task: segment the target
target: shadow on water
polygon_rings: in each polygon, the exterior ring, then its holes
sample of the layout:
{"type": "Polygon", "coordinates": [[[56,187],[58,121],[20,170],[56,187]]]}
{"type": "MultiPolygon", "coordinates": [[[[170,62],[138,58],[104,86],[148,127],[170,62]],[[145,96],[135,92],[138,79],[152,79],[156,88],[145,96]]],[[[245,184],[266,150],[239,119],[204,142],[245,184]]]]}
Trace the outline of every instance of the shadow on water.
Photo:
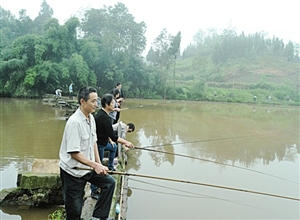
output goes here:
{"type": "Polygon", "coordinates": [[[2,220],[15,220],[19,219],[26,220],[40,219],[40,220],[44,219],[44,220],[48,219],[48,215],[54,212],[58,207],[44,208],[38,208],[18,207],[0,207],[0,208],[4,214],[1,213],[0,215],[2,220]]]}

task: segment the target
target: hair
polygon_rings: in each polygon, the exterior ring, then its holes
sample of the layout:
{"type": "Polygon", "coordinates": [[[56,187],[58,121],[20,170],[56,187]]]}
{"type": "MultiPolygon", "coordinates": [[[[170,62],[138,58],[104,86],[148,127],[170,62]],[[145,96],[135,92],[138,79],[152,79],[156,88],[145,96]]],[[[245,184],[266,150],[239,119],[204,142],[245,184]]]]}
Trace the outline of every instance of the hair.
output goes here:
{"type": "Polygon", "coordinates": [[[122,84],[121,82],[117,82],[116,86],[118,86],[122,84]]]}
{"type": "Polygon", "coordinates": [[[112,90],[111,93],[114,97],[116,97],[118,93],[119,95],[120,93],[119,89],[116,88],[112,90]]]}
{"type": "Polygon", "coordinates": [[[129,123],[127,124],[128,128],[132,130],[132,133],[135,129],[135,125],[133,123],[129,123]]]}
{"type": "Polygon", "coordinates": [[[90,98],[90,93],[97,93],[97,91],[94,87],[88,86],[81,88],[78,93],[78,97],[77,95],[79,105],[81,105],[80,100],[83,99],[86,101],[90,98]]]}
{"type": "Polygon", "coordinates": [[[111,105],[110,104],[114,98],[112,94],[107,94],[109,93],[105,94],[104,94],[101,99],[101,104],[104,109],[107,105],[111,105]]]}

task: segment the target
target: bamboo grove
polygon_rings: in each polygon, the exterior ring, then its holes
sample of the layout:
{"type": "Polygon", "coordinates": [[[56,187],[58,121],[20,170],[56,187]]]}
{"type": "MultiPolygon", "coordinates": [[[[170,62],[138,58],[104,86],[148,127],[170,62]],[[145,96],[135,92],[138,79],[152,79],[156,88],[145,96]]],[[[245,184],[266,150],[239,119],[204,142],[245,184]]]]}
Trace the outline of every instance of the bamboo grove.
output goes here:
{"type": "Polygon", "coordinates": [[[52,93],[59,88],[63,90],[63,94],[68,92],[68,84],[73,83],[75,93],[82,86],[89,85],[97,87],[100,95],[112,89],[117,82],[122,82],[126,97],[145,98],[220,101],[249,102],[256,95],[263,98],[257,100],[265,100],[266,96],[271,95],[275,101],[289,101],[294,104],[299,103],[299,54],[299,44],[291,42],[285,43],[276,36],[271,39],[265,38],[265,33],[258,33],[246,35],[242,32],[239,36],[233,27],[220,31],[215,29],[201,30],[195,33],[193,42],[181,51],[181,33],[179,29],[176,35],[169,34],[164,28],[151,44],[149,51],[143,56],[147,43],[146,34],[147,26],[145,22],[136,22],[134,17],[123,3],[118,3],[113,6],[105,6],[99,9],[93,8],[83,9],[79,15],[72,16],[62,24],[54,17],[52,8],[43,0],[37,17],[32,20],[24,9],[20,11],[18,17],[1,7],[0,21],[1,47],[0,64],[0,97],[40,97],[47,93],[52,93]]]}

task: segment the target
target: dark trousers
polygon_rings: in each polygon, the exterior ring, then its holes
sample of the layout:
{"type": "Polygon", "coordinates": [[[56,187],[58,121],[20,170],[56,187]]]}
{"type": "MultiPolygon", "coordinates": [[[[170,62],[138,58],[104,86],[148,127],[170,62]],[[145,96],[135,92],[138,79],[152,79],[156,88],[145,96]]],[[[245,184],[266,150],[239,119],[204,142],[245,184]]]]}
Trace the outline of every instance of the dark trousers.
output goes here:
{"type": "Polygon", "coordinates": [[[115,186],[115,181],[113,177],[109,175],[100,175],[93,171],[89,173],[82,177],[75,177],[69,174],[62,169],[60,169],[60,176],[62,183],[62,191],[65,205],[66,215],[67,215],[66,220],[80,220],[82,209],[84,190],[86,183],[89,182],[95,185],[100,188],[101,188],[101,192],[98,200],[94,208],[93,217],[106,219],[109,215],[111,204],[115,186]]]}
{"type": "MultiPolygon", "coordinates": [[[[113,124],[117,123],[120,117],[120,112],[117,112],[116,117],[116,118],[113,123],[115,123],[113,124]]],[[[120,106],[119,108],[121,108],[120,106]]]]}
{"type": "MultiPolygon", "coordinates": [[[[100,145],[98,145],[98,150],[101,163],[102,163],[104,156],[104,151],[109,151],[109,155],[108,168],[109,170],[113,170],[114,168],[114,161],[115,155],[117,151],[117,146],[115,143],[114,146],[109,143],[111,142],[108,142],[106,146],[100,145]]],[[[96,193],[98,188],[97,185],[93,184],[91,184],[91,191],[92,193],[96,193]]]]}

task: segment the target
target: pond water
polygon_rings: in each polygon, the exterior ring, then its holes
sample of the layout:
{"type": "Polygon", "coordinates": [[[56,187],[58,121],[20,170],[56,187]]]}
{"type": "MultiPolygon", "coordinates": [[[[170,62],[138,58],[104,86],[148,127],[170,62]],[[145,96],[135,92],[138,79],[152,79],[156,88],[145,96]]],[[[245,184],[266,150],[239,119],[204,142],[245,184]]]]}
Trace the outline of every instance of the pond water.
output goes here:
{"type": "MultiPolygon", "coordinates": [[[[127,99],[124,103],[120,118],[124,123],[133,122],[136,127],[135,132],[128,134],[126,138],[138,147],[145,147],[145,149],[135,149],[128,152],[127,173],[145,175],[150,178],[129,175],[129,187],[132,193],[128,199],[127,219],[300,219],[299,201],[291,200],[299,197],[299,152],[300,136],[299,107],[253,105],[203,102],[143,100],[127,99]],[[263,194],[250,193],[244,191],[258,192],[263,194]],[[229,187],[234,190],[218,188],[229,187]],[[280,198],[276,196],[283,196],[288,198],[280,198]]],[[[1,188],[16,187],[17,172],[31,169],[33,158],[48,159],[57,159],[63,130],[65,123],[63,119],[64,111],[44,104],[39,100],[8,99],[0,98],[1,160],[0,170],[1,174],[1,188]]],[[[50,209],[32,209],[2,208],[0,219],[29,219],[34,220],[47,219],[48,214],[54,211],[50,209]]]]}

